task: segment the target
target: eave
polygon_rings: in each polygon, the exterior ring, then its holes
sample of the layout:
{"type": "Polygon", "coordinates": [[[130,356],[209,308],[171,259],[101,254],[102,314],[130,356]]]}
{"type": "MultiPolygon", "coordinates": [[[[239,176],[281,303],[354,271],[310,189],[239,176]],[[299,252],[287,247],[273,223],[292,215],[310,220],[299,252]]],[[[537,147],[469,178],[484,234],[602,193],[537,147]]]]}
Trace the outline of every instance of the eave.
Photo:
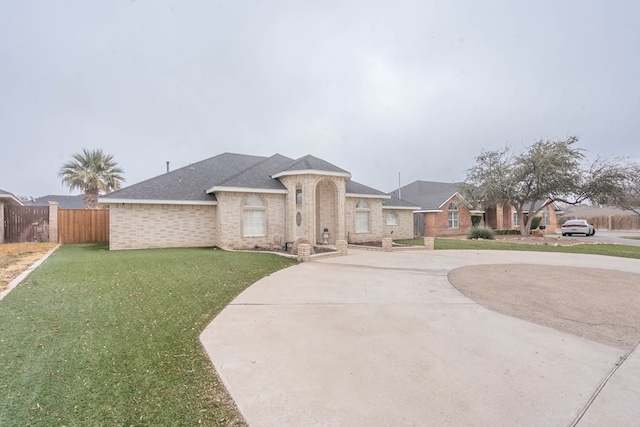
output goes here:
{"type": "Polygon", "coordinates": [[[287,171],[279,172],[271,176],[271,178],[277,178],[285,176],[308,175],[319,175],[328,176],[343,177],[349,179],[351,178],[351,174],[346,172],[337,172],[309,169],[307,170],[301,170],[287,171]]]}
{"type": "Polygon", "coordinates": [[[171,200],[149,199],[126,199],[104,198],[99,198],[97,202],[104,204],[141,204],[160,205],[164,204],[169,205],[216,205],[219,203],[216,201],[188,200],[171,200]]]}
{"type": "Polygon", "coordinates": [[[219,192],[229,192],[252,193],[275,194],[286,194],[289,192],[285,189],[269,189],[259,188],[239,187],[215,186],[205,191],[208,194],[219,192]]]}
{"type": "Polygon", "coordinates": [[[346,197],[356,198],[360,198],[381,199],[390,199],[391,197],[392,196],[382,194],[378,195],[366,194],[346,193],[346,197]]]}

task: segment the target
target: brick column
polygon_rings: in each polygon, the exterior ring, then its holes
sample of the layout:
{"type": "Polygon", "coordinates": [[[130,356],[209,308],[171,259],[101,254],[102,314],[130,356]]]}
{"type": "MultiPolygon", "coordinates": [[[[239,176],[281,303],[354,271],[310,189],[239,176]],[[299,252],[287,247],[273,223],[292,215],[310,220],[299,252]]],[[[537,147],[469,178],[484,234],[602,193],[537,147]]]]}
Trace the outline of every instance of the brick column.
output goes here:
{"type": "Polygon", "coordinates": [[[310,261],[311,251],[311,245],[309,244],[299,244],[298,247],[298,259],[302,262],[306,262],[310,261]]]}
{"type": "Polygon", "coordinates": [[[390,252],[392,249],[392,239],[390,238],[382,238],[382,247],[383,251],[388,252],[390,252]]]}
{"type": "Polygon", "coordinates": [[[337,252],[341,255],[347,255],[347,249],[348,245],[346,240],[337,240],[336,242],[337,252]]]}
{"type": "Polygon", "coordinates": [[[58,202],[49,201],[49,242],[58,243],[59,238],[58,233],[58,212],[59,206],[58,202]]]}
{"type": "Polygon", "coordinates": [[[430,250],[434,250],[434,237],[424,237],[424,245],[426,249],[430,250]]]}

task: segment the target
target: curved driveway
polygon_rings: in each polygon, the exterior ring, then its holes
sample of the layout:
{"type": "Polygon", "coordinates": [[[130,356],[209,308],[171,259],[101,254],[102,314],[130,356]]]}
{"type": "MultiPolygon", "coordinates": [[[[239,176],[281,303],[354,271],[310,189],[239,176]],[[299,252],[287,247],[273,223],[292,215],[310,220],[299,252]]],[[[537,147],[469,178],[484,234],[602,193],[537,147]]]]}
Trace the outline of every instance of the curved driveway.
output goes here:
{"type": "Polygon", "coordinates": [[[491,311],[460,294],[449,282],[447,276],[452,269],[469,265],[510,264],[533,264],[598,268],[640,273],[640,260],[587,255],[493,251],[421,251],[385,253],[350,250],[349,255],[300,264],[278,272],[257,282],[236,298],[203,332],[201,339],[215,367],[247,422],[252,426],[421,426],[428,425],[557,426],[636,425],[640,417],[640,354],[588,340],[570,334],[491,311]]]}

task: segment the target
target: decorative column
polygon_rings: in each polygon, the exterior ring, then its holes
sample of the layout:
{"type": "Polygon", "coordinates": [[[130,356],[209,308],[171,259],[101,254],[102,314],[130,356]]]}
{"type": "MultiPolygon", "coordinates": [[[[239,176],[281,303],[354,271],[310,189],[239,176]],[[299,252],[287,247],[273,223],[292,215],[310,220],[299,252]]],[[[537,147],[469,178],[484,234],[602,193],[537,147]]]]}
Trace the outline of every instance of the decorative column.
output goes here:
{"type": "Polygon", "coordinates": [[[50,201],[49,204],[49,242],[58,243],[58,214],[59,206],[58,202],[50,201]]]}
{"type": "Polygon", "coordinates": [[[384,238],[382,238],[382,248],[384,252],[390,252],[392,249],[392,239],[388,237],[384,238]]]}
{"type": "Polygon", "coordinates": [[[298,245],[298,259],[302,262],[307,262],[311,260],[310,255],[311,257],[311,245],[305,243],[303,244],[298,245]]]}
{"type": "Polygon", "coordinates": [[[424,245],[427,250],[434,250],[434,237],[424,237],[424,245]]]}

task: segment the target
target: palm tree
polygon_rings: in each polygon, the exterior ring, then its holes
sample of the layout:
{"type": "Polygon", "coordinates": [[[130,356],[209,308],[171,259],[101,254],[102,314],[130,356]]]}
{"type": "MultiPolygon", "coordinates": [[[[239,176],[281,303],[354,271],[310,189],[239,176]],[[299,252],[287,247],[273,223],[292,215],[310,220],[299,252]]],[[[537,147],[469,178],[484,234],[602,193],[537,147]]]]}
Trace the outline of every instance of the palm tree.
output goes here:
{"type": "Polygon", "coordinates": [[[79,189],[84,192],[84,205],[85,209],[94,209],[98,208],[98,197],[101,192],[105,193],[110,191],[119,189],[121,183],[125,181],[123,175],[123,170],[117,166],[117,163],[113,160],[113,156],[105,154],[101,149],[91,151],[83,148],[82,153],[73,154],[73,160],[63,164],[57,176],[62,179],[62,183],[68,186],[70,190],[79,189]]]}

